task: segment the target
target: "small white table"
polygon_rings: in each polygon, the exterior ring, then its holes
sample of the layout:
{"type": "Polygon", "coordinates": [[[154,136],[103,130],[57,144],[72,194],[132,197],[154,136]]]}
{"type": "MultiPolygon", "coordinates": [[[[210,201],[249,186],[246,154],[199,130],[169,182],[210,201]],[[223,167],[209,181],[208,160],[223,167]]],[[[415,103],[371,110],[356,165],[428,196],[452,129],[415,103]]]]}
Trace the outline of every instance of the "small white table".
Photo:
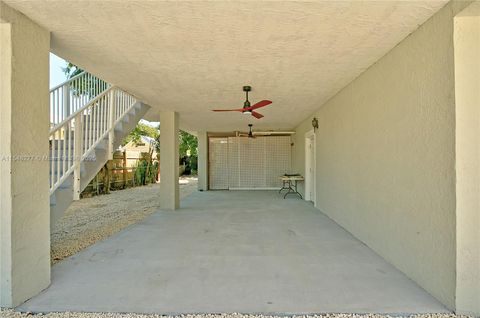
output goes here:
{"type": "Polygon", "coordinates": [[[279,191],[280,194],[282,190],[287,190],[287,191],[284,196],[284,200],[288,194],[294,194],[298,195],[303,199],[302,195],[297,191],[297,185],[298,181],[304,181],[304,177],[300,175],[291,175],[293,176],[283,175],[285,176],[280,176],[279,179],[282,180],[282,187],[279,191]]]}

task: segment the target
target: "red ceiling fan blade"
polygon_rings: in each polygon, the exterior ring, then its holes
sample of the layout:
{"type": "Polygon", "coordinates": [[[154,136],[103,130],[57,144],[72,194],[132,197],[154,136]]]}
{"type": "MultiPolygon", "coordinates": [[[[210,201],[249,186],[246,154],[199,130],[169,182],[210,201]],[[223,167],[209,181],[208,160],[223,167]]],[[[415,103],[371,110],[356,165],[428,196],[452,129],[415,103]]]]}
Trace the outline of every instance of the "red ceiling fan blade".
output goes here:
{"type": "Polygon", "coordinates": [[[268,100],[263,100],[245,109],[252,110],[257,109],[268,105],[272,103],[272,101],[268,100]]]}
{"type": "Polygon", "coordinates": [[[216,109],[211,111],[218,112],[222,112],[233,111],[237,111],[242,112],[245,110],[243,109],[216,109]]]}
{"type": "Polygon", "coordinates": [[[251,115],[256,118],[259,119],[265,116],[263,116],[263,115],[257,112],[253,111],[252,111],[251,115]]]}

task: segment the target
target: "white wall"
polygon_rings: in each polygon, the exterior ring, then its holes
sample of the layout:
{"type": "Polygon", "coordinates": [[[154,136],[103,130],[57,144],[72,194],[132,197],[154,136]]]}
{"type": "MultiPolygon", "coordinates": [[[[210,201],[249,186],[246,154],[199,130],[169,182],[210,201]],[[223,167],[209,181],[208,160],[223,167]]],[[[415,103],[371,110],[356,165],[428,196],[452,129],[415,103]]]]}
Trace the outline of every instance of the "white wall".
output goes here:
{"type": "Polygon", "coordinates": [[[456,267],[457,274],[456,279],[456,308],[459,313],[480,315],[480,106],[480,2],[476,2],[465,9],[455,18],[454,40],[455,44],[455,93],[456,115],[456,170],[457,174],[456,229],[457,252],[456,267]]]}
{"type": "Polygon", "coordinates": [[[319,121],[319,128],[316,133],[316,189],[317,207],[410,277],[450,308],[455,308],[455,250],[455,100],[453,34],[453,17],[468,3],[450,2],[416,31],[410,35],[366,71],[327,102],[320,109],[297,128],[294,156],[294,170],[304,173],[304,133],[311,129],[311,119],[315,115],[319,121]]]}
{"type": "Polygon", "coordinates": [[[10,8],[0,1],[0,83],[0,243],[0,306],[10,307],[15,306],[35,295],[48,286],[50,279],[50,235],[49,174],[48,156],[49,150],[48,136],[49,126],[49,60],[50,38],[49,32],[36,24],[20,13],[10,8]]]}

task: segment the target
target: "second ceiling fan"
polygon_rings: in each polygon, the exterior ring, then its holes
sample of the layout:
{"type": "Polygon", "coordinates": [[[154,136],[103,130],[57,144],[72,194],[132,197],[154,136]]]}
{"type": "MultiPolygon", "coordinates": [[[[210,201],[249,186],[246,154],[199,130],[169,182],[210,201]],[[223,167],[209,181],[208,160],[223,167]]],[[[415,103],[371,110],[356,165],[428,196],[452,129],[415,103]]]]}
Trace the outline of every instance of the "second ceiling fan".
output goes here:
{"type": "Polygon", "coordinates": [[[252,130],[252,128],[253,124],[248,124],[249,128],[249,132],[247,133],[238,133],[237,136],[241,137],[256,138],[252,130]]]}
{"type": "Polygon", "coordinates": [[[263,115],[255,111],[257,109],[268,105],[272,103],[272,101],[268,100],[263,100],[253,105],[251,105],[249,100],[248,99],[248,92],[252,90],[250,86],[243,86],[243,90],[246,94],[246,100],[244,104],[243,108],[237,109],[216,109],[211,111],[217,112],[221,112],[232,111],[241,112],[246,115],[250,115],[258,119],[264,117],[263,115]]]}

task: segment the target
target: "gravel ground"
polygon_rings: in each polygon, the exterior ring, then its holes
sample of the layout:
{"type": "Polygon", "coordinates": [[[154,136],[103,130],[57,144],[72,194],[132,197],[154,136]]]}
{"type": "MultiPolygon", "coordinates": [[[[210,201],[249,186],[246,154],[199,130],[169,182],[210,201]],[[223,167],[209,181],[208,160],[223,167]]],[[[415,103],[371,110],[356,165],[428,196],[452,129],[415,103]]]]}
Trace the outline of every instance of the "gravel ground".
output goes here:
{"type": "MultiPolygon", "coordinates": [[[[157,210],[159,206],[159,184],[152,184],[145,186],[113,191],[108,195],[101,195],[76,201],[69,207],[64,215],[55,226],[51,238],[51,251],[52,263],[54,264],[65,258],[75,254],[81,250],[97,242],[106,238],[132,224],[136,223],[157,210]]],[[[180,177],[180,197],[182,198],[197,190],[197,177],[180,177]]]]}
{"type": "MultiPolygon", "coordinates": [[[[22,318],[30,316],[39,316],[51,318],[130,318],[284,318],[288,317],[297,318],[393,318],[392,316],[368,314],[367,315],[347,314],[306,315],[294,316],[281,316],[259,315],[227,314],[201,314],[191,315],[169,316],[164,316],[152,314],[153,315],[129,314],[107,313],[71,313],[73,312],[40,314],[34,315],[27,313],[20,313],[9,310],[3,310],[0,316],[7,318],[22,318]]],[[[468,317],[468,316],[440,314],[425,314],[421,315],[405,316],[403,317],[418,318],[459,318],[468,317]]],[[[399,316],[394,317],[398,318],[399,316]]]]}

